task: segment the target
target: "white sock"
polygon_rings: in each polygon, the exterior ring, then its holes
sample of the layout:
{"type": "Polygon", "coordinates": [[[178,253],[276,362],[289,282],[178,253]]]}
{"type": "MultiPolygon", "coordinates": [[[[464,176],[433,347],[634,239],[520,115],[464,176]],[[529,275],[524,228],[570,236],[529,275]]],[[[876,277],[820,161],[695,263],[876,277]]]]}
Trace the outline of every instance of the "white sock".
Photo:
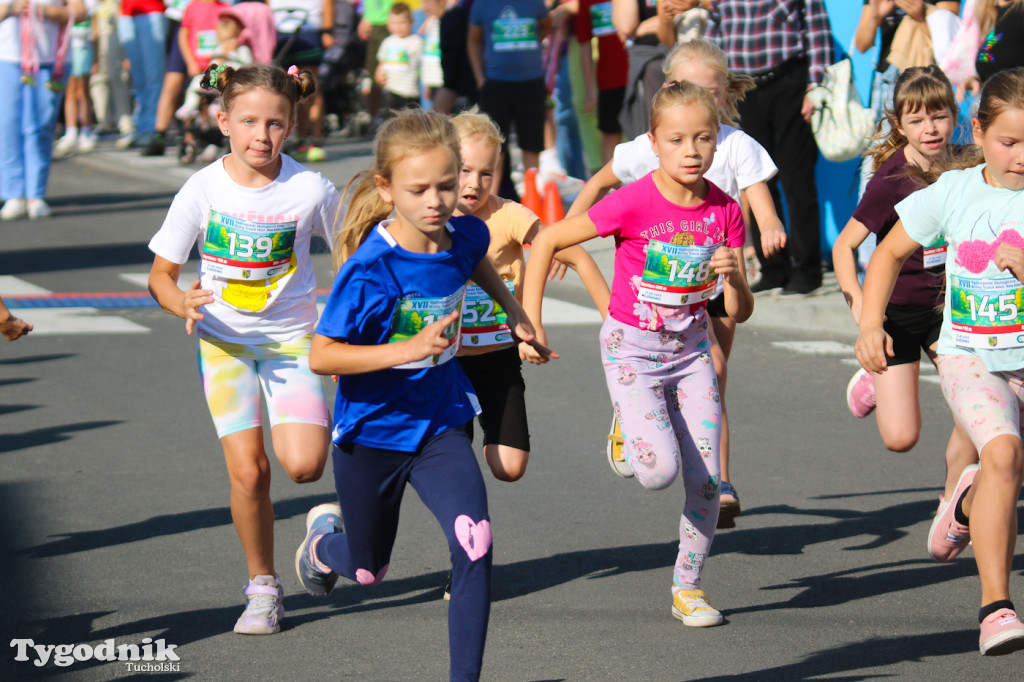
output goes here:
{"type": "Polygon", "coordinates": [[[64,137],[72,140],[77,139],[79,130],[77,126],[66,126],[64,137]]]}

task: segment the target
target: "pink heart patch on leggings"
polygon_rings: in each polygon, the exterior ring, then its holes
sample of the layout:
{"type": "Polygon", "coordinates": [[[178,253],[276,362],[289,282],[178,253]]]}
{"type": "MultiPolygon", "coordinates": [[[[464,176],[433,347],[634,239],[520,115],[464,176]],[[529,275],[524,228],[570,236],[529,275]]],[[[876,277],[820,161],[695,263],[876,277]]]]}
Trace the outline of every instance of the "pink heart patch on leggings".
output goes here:
{"type": "Polygon", "coordinates": [[[456,518],[454,526],[457,539],[471,560],[475,561],[486,555],[491,545],[492,537],[489,520],[483,520],[478,523],[474,522],[471,518],[465,515],[461,515],[456,518]]]}

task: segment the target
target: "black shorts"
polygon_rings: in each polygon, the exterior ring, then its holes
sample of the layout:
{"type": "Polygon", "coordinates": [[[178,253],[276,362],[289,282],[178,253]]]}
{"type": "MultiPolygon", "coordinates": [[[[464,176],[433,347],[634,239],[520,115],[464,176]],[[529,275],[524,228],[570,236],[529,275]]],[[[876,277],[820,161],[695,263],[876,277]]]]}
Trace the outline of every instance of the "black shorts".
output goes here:
{"type": "Polygon", "coordinates": [[[943,318],[942,310],[937,307],[910,305],[888,304],[885,311],[886,318],[883,324],[884,331],[893,338],[894,357],[886,359],[889,366],[919,362],[921,358],[921,350],[927,350],[938,340],[943,318]]]}
{"type": "MultiPolygon", "coordinates": [[[[475,356],[462,356],[457,359],[474,388],[482,410],[479,419],[483,432],[483,445],[498,444],[526,451],[530,451],[530,443],[525,404],[525,385],[521,370],[522,364],[516,346],[475,356]]],[[[469,436],[473,439],[473,421],[465,425],[469,436]]]]}
{"type": "Polygon", "coordinates": [[[597,108],[598,130],[603,133],[610,134],[622,134],[622,129],[619,119],[625,96],[625,87],[598,91],[597,108]]]}
{"type": "Polygon", "coordinates": [[[278,32],[275,53],[279,55],[276,60],[280,64],[286,69],[293,65],[300,66],[317,66],[322,62],[324,50],[322,44],[321,32],[317,30],[300,30],[296,34],[278,32]],[[281,52],[287,45],[287,51],[281,52]]]}
{"type": "Polygon", "coordinates": [[[507,141],[514,124],[519,146],[523,151],[539,153],[544,150],[544,128],[547,106],[547,92],[543,78],[525,81],[505,81],[487,80],[479,94],[480,109],[494,120],[507,141]]]}
{"type": "Polygon", "coordinates": [[[188,76],[187,68],[180,47],[178,40],[178,32],[180,29],[176,27],[173,32],[173,40],[171,40],[166,63],[165,73],[177,73],[188,76]]]}
{"type": "Polygon", "coordinates": [[[414,109],[420,107],[420,99],[406,97],[390,91],[385,91],[386,103],[386,108],[389,110],[388,117],[390,117],[390,111],[398,111],[406,109],[414,109]]]}
{"type": "Polygon", "coordinates": [[[709,316],[716,318],[723,318],[728,316],[724,304],[724,291],[708,301],[706,309],[709,316]]]}

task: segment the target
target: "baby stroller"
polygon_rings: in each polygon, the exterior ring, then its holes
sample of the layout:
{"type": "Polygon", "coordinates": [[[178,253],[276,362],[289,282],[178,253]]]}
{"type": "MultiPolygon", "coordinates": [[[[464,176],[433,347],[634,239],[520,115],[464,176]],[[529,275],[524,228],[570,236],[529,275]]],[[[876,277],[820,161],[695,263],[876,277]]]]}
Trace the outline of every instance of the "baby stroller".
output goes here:
{"type": "Polygon", "coordinates": [[[358,37],[356,29],[360,19],[352,0],[335,0],[334,27],[332,31],[335,43],[325,51],[319,70],[320,85],[324,94],[325,109],[332,128],[340,131],[343,137],[357,138],[363,136],[369,128],[370,119],[361,90],[361,84],[367,75],[364,66],[365,62],[366,44],[358,37]]]}

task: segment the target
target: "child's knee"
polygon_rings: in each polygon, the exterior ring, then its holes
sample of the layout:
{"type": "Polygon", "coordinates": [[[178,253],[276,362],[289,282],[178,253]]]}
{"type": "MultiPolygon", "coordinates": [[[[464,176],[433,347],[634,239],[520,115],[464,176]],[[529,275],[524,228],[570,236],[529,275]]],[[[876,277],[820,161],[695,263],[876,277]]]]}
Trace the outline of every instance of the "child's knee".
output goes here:
{"type": "Polygon", "coordinates": [[[233,491],[252,497],[262,496],[269,493],[271,476],[269,463],[257,460],[234,464],[229,473],[233,491]]]}
{"type": "Polygon", "coordinates": [[[986,477],[993,476],[1002,481],[1020,486],[1024,472],[1024,455],[1022,451],[1020,439],[1010,436],[1001,436],[994,439],[984,447],[981,460],[981,465],[986,477]]]}
{"type": "Polygon", "coordinates": [[[453,565],[467,560],[471,563],[475,563],[489,554],[492,548],[492,533],[489,519],[485,518],[477,520],[466,514],[460,514],[455,518],[453,526],[449,535],[449,543],[453,565]]]}
{"type": "Polygon", "coordinates": [[[355,572],[355,579],[358,584],[365,587],[371,587],[380,584],[383,580],[389,568],[389,564],[385,564],[376,571],[364,568],[357,568],[355,572]]]}
{"type": "Polygon", "coordinates": [[[883,442],[885,446],[889,451],[903,453],[908,452],[914,448],[918,441],[918,433],[907,432],[905,433],[887,434],[883,434],[883,442]]]}
{"type": "Polygon", "coordinates": [[[289,462],[284,468],[289,477],[296,483],[308,483],[317,481],[321,478],[326,463],[326,459],[320,459],[319,461],[314,460],[295,462],[289,462]]]}

